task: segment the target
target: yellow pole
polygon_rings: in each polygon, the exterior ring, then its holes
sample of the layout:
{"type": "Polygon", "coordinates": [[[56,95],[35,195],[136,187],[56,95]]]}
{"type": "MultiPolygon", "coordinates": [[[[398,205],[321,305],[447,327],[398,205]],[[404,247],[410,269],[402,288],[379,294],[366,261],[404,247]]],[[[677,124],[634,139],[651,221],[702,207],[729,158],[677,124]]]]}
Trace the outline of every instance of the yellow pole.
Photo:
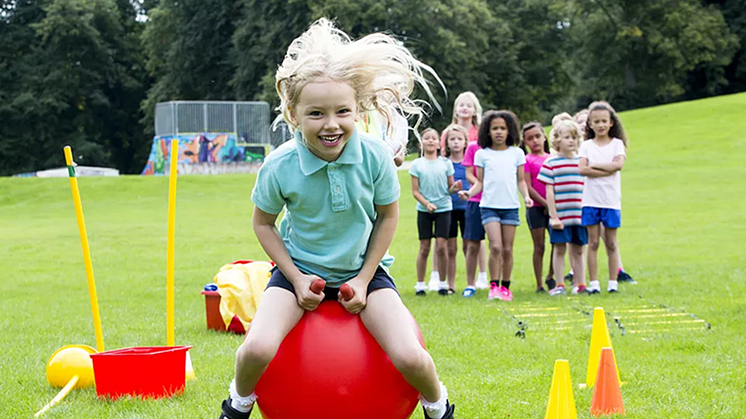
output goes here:
{"type": "Polygon", "coordinates": [[[75,386],[79,379],[79,376],[75,375],[70,380],[62,390],[46,405],[39,411],[35,415],[35,417],[39,417],[44,414],[47,410],[60,403],[75,386]]]}
{"type": "Polygon", "coordinates": [[[92,312],[98,352],[104,352],[104,344],[95,283],[87,235],[75,170],[72,154],[70,146],[64,146],[64,153],[69,175],[79,230],[87,278],[88,288],[92,312]]]}
{"type": "Polygon", "coordinates": [[[178,153],[178,139],[171,139],[170,156],[169,195],[168,213],[167,252],[167,346],[175,346],[174,330],[175,326],[174,315],[174,254],[175,220],[176,188],[177,175],[178,153]]]}

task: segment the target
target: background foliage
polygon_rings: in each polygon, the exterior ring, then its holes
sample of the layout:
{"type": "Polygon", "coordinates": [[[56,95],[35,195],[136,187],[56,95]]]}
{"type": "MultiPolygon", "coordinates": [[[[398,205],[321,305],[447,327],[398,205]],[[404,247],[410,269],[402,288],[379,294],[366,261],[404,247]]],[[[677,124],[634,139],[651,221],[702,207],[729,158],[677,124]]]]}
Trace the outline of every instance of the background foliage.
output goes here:
{"type": "Polygon", "coordinates": [[[80,164],[113,166],[128,174],[140,172],[152,141],[154,104],[168,100],[263,100],[276,104],[272,78],[288,44],[319,16],[335,18],[341,28],[356,38],[375,31],[391,32],[440,75],[448,91],[436,92],[444,113],[434,112],[429,123],[440,129],[448,122],[454,97],[463,90],[475,91],[485,108],[511,108],[523,119],[548,119],[558,111],[576,111],[596,99],[606,99],[623,110],[746,90],[746,0],[712,1],[684,0],[500,0],[168,0],[0,0],[0,175],[61,166],[60,148],[67,143],[73,146],[80,164]]]}

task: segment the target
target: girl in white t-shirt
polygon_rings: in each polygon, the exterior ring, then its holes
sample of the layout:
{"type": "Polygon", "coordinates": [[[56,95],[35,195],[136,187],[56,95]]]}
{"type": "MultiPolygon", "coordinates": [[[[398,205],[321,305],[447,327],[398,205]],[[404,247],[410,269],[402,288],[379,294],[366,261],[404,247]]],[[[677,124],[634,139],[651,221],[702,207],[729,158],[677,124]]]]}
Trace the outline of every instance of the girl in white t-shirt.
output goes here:
{"type": "Polygon", "coordinates": [[[516,228],[520,223],[519,216],[520,203],[517,196],[519,190],[528,208],[533,205],[524,178],[525,155],[518,146],[520,142],[520,137],[517,118],[511,111],[487,111],[484,116],[478,134],[478,142],[481,149],[476,153],[474,164],[477,168],[477,182],[467,191],[458,192],[460,199],[467,200],[476,193],[483,192],[480,204],[481,219],[489,241],[489,272],[492,280],[489,295],[489,300],[497,298],[506,301],[512,301],[510,284],[513,262],[513,245],[516,228]],[[498,280],[502,272],[502,283],[498,280]]]}
{"type": "Polygon", "coordinates": [[[580,174],[586,177],[582,199],[582,224],[587,227],[589,239],[587,257],[589,280],[588,291],[592,293],[600,293],[598,277],[597,253],[600,244],[601,224],[603,224],[604,241],[608,258],[609,278],[607,292],[618,292],[617,274],[619,267],[619,258],[617,240],[617,230],[621,225],[621,171],[625,163],[627,138],[621,122],[613,108],[607,102],[595,102],[590,105],[585,130],[586,141],[579,147],[579,164],[580,174]]]}

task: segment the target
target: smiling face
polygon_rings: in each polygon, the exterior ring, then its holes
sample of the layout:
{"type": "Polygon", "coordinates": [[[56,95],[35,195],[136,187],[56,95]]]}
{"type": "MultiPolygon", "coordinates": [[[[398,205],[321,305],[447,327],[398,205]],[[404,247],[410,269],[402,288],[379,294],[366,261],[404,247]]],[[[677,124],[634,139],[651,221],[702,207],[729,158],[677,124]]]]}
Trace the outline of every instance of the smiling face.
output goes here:
{"type": "Polygon", "coordinates": [[[349,84],[331,81],[319,81],[309,83],[303,87],[296,105],[290,109],[290,113],[306,141],[307,148],[316,156],[325,161],[335,161],[341,154],[346,144],[354,133],[357,114],[357,105],[355,92],[349,84]]]}
{"type": "Polygon", "coordinates": [[[506,141],[509,133],[507,124],[505,120],[501,117],[493,118],[490,124],[490,136],[492,140],[492,149],[503,149],[507,147],[506,141]]]}
{"type": "Polygon", "coordinates": [[[449,130],[446,141],[449,149],[451,153],[455,153],[457,154],[463,152],[467,144],[467,140],[462,132],[454,130],[449,130]]]}
{"type": "Polygon", "coordinates": [[[438,148],[440,143],[437,132],[433,130],[428,130],[422,135],[421,140],[424,154],[428,154],[437,153],[438,148]]]}
{"type": "Polygon", "coordinates": [[[475,114],[475,107],[471,100],[467,98],[463,98],[457,102],[456,109],[455,108],[456,116],[460,119],[471,119],[475,114]]]}
{"type": "Polygon", "coordinates": [[[601,109],[590,112],[588,119],[591,128],[594,132],[596,137],[604,137],[608,136],[609,131],[613,125],[610,112],[606,110],[601,109]]]}
{"type": "Polygon", "coordinates": [[[542,129],[539,125],[524,131],[524,142],[531,152],[537,154],[541,154],[544,150],[544,145],[546,141],[546,138],[542,129]]]}

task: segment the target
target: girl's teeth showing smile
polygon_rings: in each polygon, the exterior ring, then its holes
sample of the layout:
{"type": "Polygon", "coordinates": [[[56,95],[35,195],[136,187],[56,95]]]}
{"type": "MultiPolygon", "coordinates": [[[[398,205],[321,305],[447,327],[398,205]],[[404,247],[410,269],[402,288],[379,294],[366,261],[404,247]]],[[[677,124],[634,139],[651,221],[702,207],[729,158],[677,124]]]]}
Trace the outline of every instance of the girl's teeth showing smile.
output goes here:
{"type": "Polygon", "coordinates": [[[341,139],[342,138],[342,134],[337,134],[339,135],[319,135],[318,137],[322,144],[330,146],[336,145],[341,139]]]}

